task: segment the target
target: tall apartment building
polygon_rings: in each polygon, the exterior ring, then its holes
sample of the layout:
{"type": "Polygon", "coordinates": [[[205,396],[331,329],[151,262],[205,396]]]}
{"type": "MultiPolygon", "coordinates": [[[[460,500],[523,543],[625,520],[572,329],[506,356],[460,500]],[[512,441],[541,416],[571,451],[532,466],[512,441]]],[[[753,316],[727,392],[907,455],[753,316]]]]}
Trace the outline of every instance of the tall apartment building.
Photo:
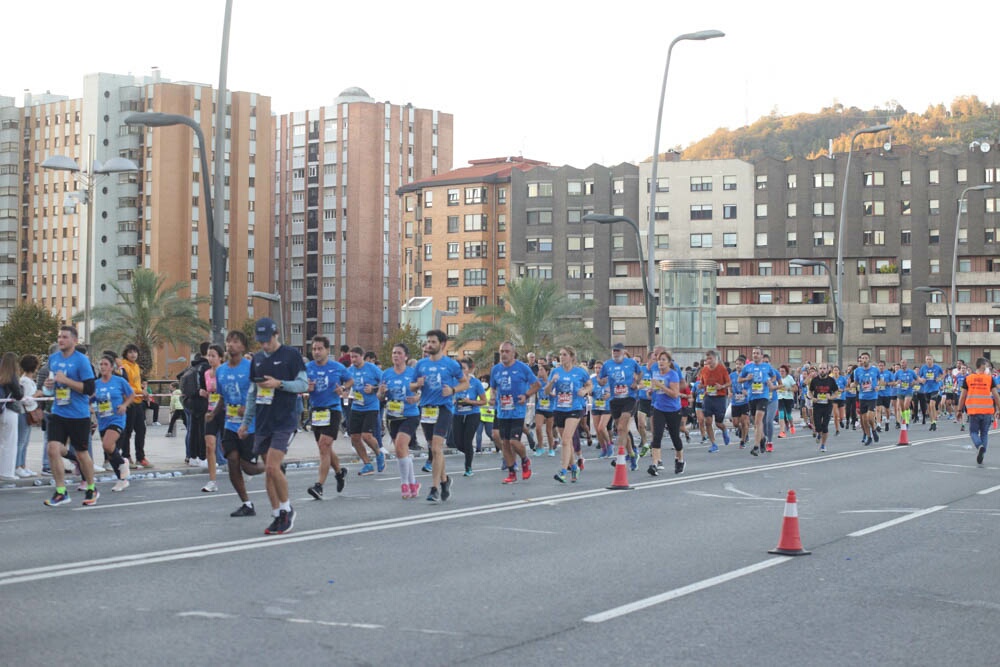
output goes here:
{"type": "Polygon", "coordinates": [[[594,300],[593,315],[585,319],[582,325],[594,329],[595,335],[610,345],[620,342],[637,352],[646,348],[646,328],[639,252],[634,231],[626,224],[603,225],[581,220],[590,212],[619,214],[638,221],[639,170],[635,165],[625,163],[611,167],[594,164],[587,168],[537,166],[526,171],[514,170],[511,175],[510,210],[510,274],[512,278],[530,276],[555,281],[571,298],[594,300]]]}
{"type": "MultiPolygon", "coordinates": [[[[470,165],[405,185],[398,191],[403,203],[402,275],[402,303],[414,297],[431,297],[436,314],[449,337],[457,336],[462,327],[475,319],[475,310],[482,306],[503,303],[509,271],[508,248],[510,244],[509,222],[511,172],[517,170],[527,170],[546,163],[517,157],[471,160],[470,165]]],[[[450,349],[451,354],[478,349],[478,344],[472,343],[463,348],[450,349]]]]}
{"type": "MultiPolygon", "coordinates": [[[[189,116],[201,125],[210,151],[214,140],[214,90],[208,85],[163,82],[157,73],[144,78],[102,73],[85,76],[83,98],[72,100],[62,97],[26,97],[21,120],[23,143],[22,178],[21,299],[30,299],[56,312],[65,321],[84,308],[86,289],[90,289],[92,306],[116,301],[115,287],[128,294],[132,272],[141,265],[165,276],[167,284],[189,280],[191,294],[210,296],[208,237],[199,148],[193,132],[188,127],[146,128],[125,125],[124,118],[135,111],[159,111],[189,116]],[[41,169],[40,162],[53,155],[69,155],[87,172],[91,154],[100,164],[115,156],[135,160],[140,172],[96,176],[93,202],[94,230],[87,230],[87,205],[71,206],[83,197],[70,195],[83,189],[82,179],[70,172],[41,169]],[[87,234],[92,234],[93,254],[89,279],[86,273],[87,234]]],[[[248,292],[271,289],[268,271],[257,275],[255,262],[270,267],[270,242],[258,247],[254,237],[256,207],[271,211],[271,173],[273,137],[269,98],[250,92],[227,93],[226,142],[224,230],[228,249],[227,328],[237,328],[254,315],[248,292]],[[255,186],[258,153],[264,167],[262,187],[255,186]]],[[[158,360],[158,371],[165,372],[163,360],[189,351],[165,351],[158,360]]],[[[208,304],[200,312],[208,319],[208,304]]]]}
{"type": "Polygon", "coordinates": [[[6,321],[9,310],[16,305],[18,298],[19,259],[21,255],[18,243],[21,213],[21,186],[20,171],[22,143],[21,130],[21,109],[17,107],[13,97],[0,96],[0,324],[6,321]]]}
{"type": "Polygon", "coordinates": [[[282,115],[276,119],[274,166],[274,253],[273,276],[287,316],[290,344],[302,348],[315,334],[325,335],[335,344],[359,345],[368,349],[377,347],[399,323],[401,222],[398,188],[452,169],[453,117],[448,113],[376,101],[363,90],[349,87],[329,106],[282,115]]]}

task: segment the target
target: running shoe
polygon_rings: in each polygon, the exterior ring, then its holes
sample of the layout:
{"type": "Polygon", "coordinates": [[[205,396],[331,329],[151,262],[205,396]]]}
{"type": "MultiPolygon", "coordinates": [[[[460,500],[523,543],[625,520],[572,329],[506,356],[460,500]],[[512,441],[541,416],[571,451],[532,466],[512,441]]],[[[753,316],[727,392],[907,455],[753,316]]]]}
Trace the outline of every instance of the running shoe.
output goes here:
{"type": "Polygon", "coordinates": [[[450,497],[451,493],[450,488],[452,481],[449,475],[446,479],[441,482],[441,490],[440,497],[442,502],[447,501],[450,497]]]}
{"type": "Polygon", "coordinates": [[[573,466],[570,470],[570,479],[571,483],[576,483],[578,480],[578,466],[573,466]]]}
{"type": "Polygon", "coordinates": [[[63,493],[55,492],[50,499],[44,501],[44,505],[52,507],[70,503],[71,499],[68,493],[63,493]]]}
{"type": "Polygon", "coordinates": [[[874,442],[879,442],[879,438],[878,431],[877,429],[876,431],[872,432],[872,437],[874,440],[874,442]]]}
{"type": "Polygon", "coordinates": [[[85,499],[81,502],[85,506],[92,506],[96,505],[97,501],[100,496],[100,492],[95,489],[88,489],[85,494],[85,499]]]}
{"type": "Polygon", "coordinates": [[[551,457],[555,457],[556,453],[556,452],[555,448],[551,448],[548,452],[548,455],[551,457]]]}
{"type": "Polygon", "coordinates": [[[790,426],[790,433],[793,435],[797,434],[796,433],[795,427],[794,424],[790,426]]]}
{"type": "Polygon", "coordinates": [[[517,476],[512,470],[507,477],[501,482],[504,484],[512,484],[517,482],[517,476]]]}
{"type": "Polygon", "coordinates": [[[249,517],[256,516],[255,508],[251,505],[242,504],[239,508],[230,514],[231,517],[249,517]]]}
{"type": "Polygon", "coordinates": [[[759,454],[759,447],[755,445],[751,450],[751,452],[750,452],[752,456],[758,456],[759,454]]]}
{"type": "Polygon", "coordinates": [[[674,469],[675,474],[679,474],[684,472],[685,466],[685,462],[682,460],[675,460],[675,464],[674,469]]]}
{"type": "Polygon", "coordinates": [[[566,473],[565,469],[564,469],[554,474],[553,478],[557,481],[564,484],[566,483],[566,473]]]}
{"type": "Polygon", "coordinates": [[[126,479],[120,479],[114,484],[112,488],[112,492],[122,492],[130,486],[130,482],[126,479]]]}
{"type": "Polygon", "coordinates": [[[411,497],[410,484],[401,484],[401,495],[403,499],[408,499],[411,497]]]}
{"type": "Polygon", "coordinates": [[[278,524],[276,530],[272,530],[271,534],[285,534],[290,533],[294,525],[295,512],[293,508],[286,510],[281,510],[277,518],[278,524]]]}
{"type": "Polygon", "coordinates": [[[346,483],[347,469],[345,467],[341,467],[339,472],[335,474],[336,485],[336,489],[337,493],[342,492],[344,488],[346,483]]]}
{"type": "Polygon", "coordinates": [[[642,458],[648,455],[650,450],[650,445],[645,443],[641,446],[639,454],[639,458],[642,458]]]}
{"type": "Polygon", "coordinates": [[[637,458],[633,455],[634,456],[628,457],[629,465],[631,471],[636,471],[638,468],[638,462],[637,458]]]}
{"type": "Polygon", "coordinates": [[[976,458],[977,464],[982,464],[985,456],[986,448],[985,446],[979,446],[977,456],[976,458]]]}
{"type": "Polygon", "coordinates": [[[385,457],[383,453],[379,452],[376,456],[377,471],[380,473],[385,470],[385,457]]]}
{"type": "Polygon", "coordinates": [[[656,465],[657,470],[663,470],[664,468],[664,466],[662,460],[661,461],[656,463],[655,465],[656,465]]]}
{"type": "Polygon", "coordinates": [[[787,437],[784,431],[780,431],[778,435],[778,438],[785,438],[787,437]]]}
{"type": "Polygon", "coordinates": [[[577,460],[577,465],[581,473],[584,469],[584,463],[585,461],[583,457],[579,457],[577,460]]]}
{"type": "MultiPolygon", "coordinates": [[[[142,467],[145,468],[152,468],[153,466],[148,460],[147,458],[142,458],[142,459],[138,461],[137,465],[142,467]]],[[[206,466],[207,468],[207,463],[206,466]]]]}
{"type": "Polygon", "coordinates": [[[529,458],[524,458],[522,462],[523,469],[522,476],[522,480],[529,480],[532,474],[531,461],[529,458]]]}
{"type": "Polygon", "coordinates": [[[708,450],[707,449],[708,453],[714,453],[718,451],[719,449],[717,445],[718,444],[712,443],[708,450]]]}
{"type": "MultiPolygon", "coordinates": [[[[366,463],[361,469],[358,473],[359,476],[369,476],[374,474],[375,470],[371,463],[366,463]]],[[[427,467],[425,464],[425,470],[427,467]]]]}
{"type": "Polygon", "coordinates": [[[690,444],[690,437],[689,433],[685,431],[684,433],[684,437],[685,437],[687,443],[690,444]]]}
{"type": "Polygon", "coordinates": [[[819,450],[821,453],[825,453],[826,452],[826,448],[825,444],[821,444],[819,450]]]}
{"type": "Polygon", "coordinates": [[[658,470],[656,465],[650,465],[647,469],[647,473],[652,476],[658,476],[658,470]]]}
{"type": "Polygon", "coordinates": [[[429,459],[422,467],[421,470],[426,473],[431,473],[432,471],[432,463],[429,459]]]}
{"type": "Polygon", "coordinates": [[[722,436],[724,444],[724,445],[728,446],[730,443],[730,438],[728,430],[728,429],[723,428],[725,429],[722,429],[722,436]]]}
{"type": "Polygon", "coordinates": [[[81,480],[77,487],[77,491],[84,492],[88,491],[88,486],[86,480],[82,479],[81,480]]]}
{"type": "Polygon", "coordinates": [[[960,431],[964,432],[966,429],[965,430],[965,425],[964,423],[960,425],[960,431]]]}
{"type": "Polygon", "coordinates": [[[548,453],[548,449],[544,447],[540,448],[535,451],[535,456],[544,456],[548,453]]]}
{"type": "Polygon", "coordinates": [[[312,497],[317,500],[323,500],[324,494],[323,490],[323,486],[321,483],[317,482],[306,491],[312,497]]]}
{"type": "Polygon", "coordinates": [[[770,453],[773,452],[773,443],[767,441],[766,446],[766,452],[770,453]]]}
{"type": "Polygon", "coordinates": [[[741,440],[739,444],[739,449],[742,450],[746,448],[746,442],[745,440],[741,440]]]}
{"type": "Polygon", "coordinates": [[[281,523],[281,518],[279,512],[279,516],[274,517],[270,525],[265,529],[264,534],[267,535],[278,534],[281,523]]]}
{"type": "Polygon", "coordinates": [[[879,425],[877,424],[875,428],[875,432],[881,432],[882,430],[881,425],[879,425]]]}
{"type": "Polygon", "coordinates": [[[217,492],[218,489],[216,481],[210,479],[200,491],[208,493],[217,492]]]}
{"type": "Polygon", "coordinates": [[[427,498],[426,497],[427,502],[436,503],[439,501],[439,496],[437,487],[432,487],[427,498]]]}
{"type": "Polygon", "coordinates": [[[465,477],[471,477],[475,474],[471,468],[466,468],[466,469],[463,475],[465,477]]]}
{"type": "Polygon", "coordinates": [[[410,497],[414,499],[418,497],[421,486],[419,483],[409,484],[410,493],[410,497]]]}

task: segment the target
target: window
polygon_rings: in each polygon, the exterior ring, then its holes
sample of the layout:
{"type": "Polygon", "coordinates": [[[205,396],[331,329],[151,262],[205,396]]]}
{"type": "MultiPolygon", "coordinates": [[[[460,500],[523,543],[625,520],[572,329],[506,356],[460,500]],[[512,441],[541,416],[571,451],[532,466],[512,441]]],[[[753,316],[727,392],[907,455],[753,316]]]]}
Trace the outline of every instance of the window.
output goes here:
{"type": "Polygon", "coordinates": [[[424,193],[424,207],[429,208],[433,207],[433,191],[429,190],[424,193]]]}
{"type": "Polygon", "coordinates": [[[791,202],[786,204],[786,217],[791,218],[795,218],[797,215],[797,203],[791,202]]]}
{"type": "Polygon", "coordinates": [[[787,189],[797,189],[797,174],[787,174],[787,189]]]}
{"type": "Polygon", "coordinates": [[[464,286],[487,286],[487,269],[464,269],[464,286]]]}
{"type": "Polygon", "coordinates": [[[723,233],[723,248],[737,248],[737,233],[723,233]]]}
{"type": "Polygon", "coordinates": [[[885,201],[865,201],[863,204],[863,214],[866,216],[885,216],[885,201]]]}
{"type": "Polygon", "coordinates": [[[814,188],[830,188],[834,187],[834,173],[817,173],[813,175],[814,177],[814,188]]]}
{"type": "Polygon", "coordinates": [[[957,292],[956,301],[959,303],[971,303],[971,289],[958,289],[957,292]]]}
{"type": "Polygon", "coordinates": [[[617,335],[622,335],[626,333],[626,324],[625,320],[612,320],[611,323],[612,334],[617,335]]]}
{"type": "Polygon", "coordinates": [[[900,215],[907,216],[911,215],[911,204],[910,200],[902,200],[900,203],[900,215]]]}
{"type": "Polygon", "coordinates": [[[737,177],[734,175],[723,175],[723,191],[737,191],[737,177]]]}
{"type": "Polygon", "coordinates": [[[939,169],[933,169],[928,171],[928,184],[939,184],[940,182],[939,169]]]}
{"type": "Polygon", "coordinates": [[[957,240],[959,244],[968,244],[968,229],[964,227],[958,230],[958,236],[957,240]]]}
{"type": "Polygon", "coordinates": [[[814,247],[827,246],[834,246],[834,235],[833,231],[825,232],[816,231],[818,232],[814,232],[814,247]]]}
{"type": "Polygon", "coordinates": [[[940,239],[940,229],[933,228],[928,230],[928,241],[930,245],[934,245],[939,243],[940,239]]]}
{"type": "Polygon", "coordinates": [[[878,245],[885,245],[885,232],[881,230],[869,230],[863,232],[863,245],[867,246],[878,245]]]}
{"type": "Polygon", "coordinates": [[[423,284],[424,288],[428,288],[432,287],[432,272],[429,271],[424,273],[424,280],[423,284]]]}
{"type": "Polygon", "coordinates": [[[725,319],[724,322],[724,333],[729,334],[739,334],[739,320],[733,319],[725,319]]]}
{"type": "Polygon", "coordinates": [[[773,266],[771,262],[760,262],[758,265],[758,275],[762,276],[766,276],[773,275],[773,266]]]}
{"type": "Polygon", "coordinates": [[[938,215],[940,212],[940,204],[939,200],[935,199],[931,199],[928,204],[929,207],[928,211],[930,215],[938,215]]]}
{"type": "Polygon", "coordinates": [[[527,184],[528,192],[527,196],[530,198],[541,197],[552,197],[552,185],[551,181],[546,183],[531,183],[527,184]]]}
{"type": "Polygon", "coordinates": [[[788,304],[799,304],[803,303],[803,290],[789,290],[788,295],[788,304]]]}
{"type": "Polygon", "coordinates": [[[818,217],[821,216],[834,216],[835,207],[833,202],[813,202],[813,215],[818,217]]]}
{"type": "Polygon", "coordinates": [[[765,320],[758,320],[756,324],[757,334],[769,334],[771,329],[769,321],[765,320]]]}
{"type": "Polygon", "coordinates": [[[625,183],[623,178],[619,178],[617,179],[613,179],[612,184],[612,188],[613,194],[624,194],[625,190],[625,183]]]}
{"type": "Polygon", "coordinates": [[[448,198],[447,206],[456,206],[460,204],[460,198],[459,188],[447,189],[447,200],[448,198]]]}
{"type": "Polygon", "coordinates": [[[1000,212],[1000,198],[985,198],[985,209],[987,213],[995,213],[1000,212]]]}
{"type": "Polygon", "coordinates": [[[890,299],[891,290],[883,288],[879,288],[874,290],[874,303],[879,304],[887,304],[891,302],[890,299]]]}
{"type": "Polygon", "coordinates": [[[738,305],[742,303],[741,297],[741,293],[738,291],[726,291],[726,305],[738,305]]]}
{"type": "Polygon", "coordinates": [[[567,239],[567,251],[578,251],[582,249],[582,237],[576,236],[568,236],[567,239]]]}
{"type": "Polygon", "coordinates": [[[940,273],[940,260],[936,259],[931,259],[929,263],[929,273],[934,274],[940,273]]]}
{"type": "Polygon", "coordinates": [[[966,258],[964,259],[959,259],[957,267],[957,272],[963,273],[972,272],[972,264],[971,259],[966,258]]]}
{"type": "Polygon", "coordinates": [[[755,243],[756,247],[767,247],[768,243],[768,236],[766,232],[760,232],[755,235],[755,243]]]}
{"type": "Polygon", "coordinates": [[[900,233],[900,241],[901,245],[911,245],[912,234],[911,230],[903,229],[900,233]]]}
{"type": "Polygon", "coordinates": [[[710,176],[704,177],[698,176],[690,177],[690,191],[694,192],[707,191],[712,191],[712,177],[710,176]]]}
{"type": "Polygon", "coordinates": [[[901,318],[901,333],[906,334],[911,333],[912,327],[912,323],[911,319],[907,318],[901,318]]]}
{"type": "Polygon", "coordinates": [[[466,313],[473,313],[479,308],[487,305],[487,296],[466,296],[463,300],[463,311],[466,313]]]}
{"type": "Polygon", "coordinates": [[[963,168],[958,168],[956,171],[956,182],[961,183],[966,183],[968,179],[967,169],[963,168]]]}
{"type": "MultiPolygon", "coordinates": [[[[486,258],[488,253],[488,242],[464,242],[464,259],[475,259],[486,258]]],[[[549,248],[551,251],[551,239],[549,242],[549,248]]]]}
{"type": "Polygon", "coordinates": [[[537,265],[526,265],[526,273],[528,277],[546,280],[551,280],[553,276],[552,271],[552,266],[549,264],[541,264],[537,265]]]}
{"type": "Polygon", "coordinates": [[[985,243],[996,243],[998,238],[1000,238],[998,235],[998,228],[985,228],[984,239],[985,243]]]}
{"type": "Polygon", "coordinates": [[[464,198],[465,204],[479,204],[486,203],[486,192],[485,188],[478,187],[464,188],[464,198]]]}
{"type": "Polygon", "coordinates": [[[830,334],[834,333],[834,320],[813,320],[813,334],[830,334]]]}
{"type": "Polygon", "coordinates": [[[773,296],[772,292],[768,291],[763,291],[758,293],[758,304],[773,304],[773,296]]]}
{"type": "Polygon", "coordinates": [[[527,212],[527,224],[531,225],[544,224],[552,224],[552,210],[536,210],[527,212]]]}
{"type": "Polygon", "coordinates": [[[582,222],[582,211],[578,209],[571,209],[567,211],[567,223],[574,224],[582,222]]]}
{"type": "Polygon", "coordinates": [[[690,205],[690,220],[712,220],[712,204],[703,204],[701,205],[690,205]]]}
{"type": "Polygon", "coordinates": [[[424,244],[424,261],[428,261],[432,260],[432,244],[424,244]]]}
{"type": "Polygon", "coordinates": [[[571,196],[577,196],[583,194],[583,183],[580,181],[567,181],[567,194],[571,196]]]}
{"type": "Polygon", "coordinates": [[[907,186],[911,185],[911,170],[902,170],[900,173],[900,185],[907,186]]]}
{"type": "Polygon", "coordinates": [[[497,244],[497,258],[506,258],[506,241],[499,241],[497,244]]]}
{"type": "Polygon", "coordinates": [[[424,235],[428,235],[432,234],[432,218],[424,218],[424,235]]]}
{"type": "Polygon", "coordinates": [[[912,266],[912,260],[908,259],[902,259],[900,266],[900,271],[901,275],[910,275],[912,266]]]}
{"type": "Polygon", "coordinates": [[[762,175],[757,175],[755,179],[755,188],[758,190],[766,190],[768,177],[765,173],[762,175]]]}
{"type": "Polygon", "coordinates": [[[507,200],[506,187],[497,188],[497,204],[506,204],[507,200]]]}
{"type": "Polygon", "coordinates": [[[663,204],[659,204],[656,206],[655,219],[658,221],[669,221],[669,205],[663,204]]]}
{"type": "Polygon", "coordinates": [[[863,173],[864,185],[866,187],[877,187],[884,186],[884,172],[880,171],[871,171],[863,173]]]}
{"type": "Polygon", "coordinates": [[[870,303],[870,293],[868,289],[861,289],[859,293],[858,303],[862,304],[866,304],[870,303]]]}
{"type": "Polygon", "coordinates": [[[712,233],[702,233],[700,234],[690,234],[690,248],[712,248],[712,233]]]}
{"type": "MultiPolygon", "coordinates": [[[[567,279],[580,279],[582,275],[582,266],[577,264],[568,264],[567,267],[567,279]]],[[[628,305],[626,304],[620,304],[616,303],[615,305],[628,305]]]]}
{"type": "Polygon", "coordinates": [[[552,252],[552,237],[530,237],[526,239],[526,252],[552,252]]]}
{"type": "Polygon", "coordinates": [[[755,213],[757,218],[767,218],[767,203],[760,203],[755,206],[755,213]]]}
{"type": "Polygon", "coordinates": [[[942,332],[942,322],[941,318],[929,318],[928,322],[929,324],[929,333],[936,334],[942,332]]]}
{"type": "Polygon", "coordinates": [[[468,214],[464,216],[464,229],[466,232],[473,231],[487,231],[487,225],[486,216],[482,214],[468,214]]]}
{"type": "Polygon", "coordinates": [[[459,230],[459,216],[448,216],[447,221],[447,233],[457,233],[459,230]]]}
{"type": "Polygon", "coordinates": [[[786,247],[793,248],[797,247],[797,232],[786,232],[786,247]]]}
{"type": "Polygon", "coordinates": [[[1000,289],[986,289],[986,302],[991,303],[1000,303],[1000,289]]]}
{"type": "Polygon", "coordinates": [[[868,334],[882,334],[886,333],[886,320],[883,318],[865,318],[863,321],[863,333],[868,334]]]}
{"type": "Polygon", "coordinates": [[[787,328],[787,334],[801,334],[801,322],[794,320],[790,320],[786,322],[787,328]]]}
{"type": "Polygon", "coordinates": [[[737,206],[734,204],[723,204],[723,219],[730,220],[737,218],[737,206]]]}
{"type": "Polygon", "coordinates": [[[611,246],[613,250],[622,250],[624,247],[624,234],[612,234],[612,244],[611,246]]]}
{"type": "Polygon", "coordinates": [[[459,243],[455,242],[449,242],[447,245],[447,259],[451,260],[459,258],[459,243]]]}
{"type": "MultiPolygon", "coordinates": [[[[459,269],[449,269],[447,272],[447,287],[457,287],[459,284],[459,269]]],[[[453,311],[457,309],[457,302],[456,304],[456,308],[449,307],[451,306],[451,299],[448,299],[449,305],[448,309],[453,311]]]]}
{"type": "Polygon", "coordinates": [[[654,236],[655,242],[655,247],[658,249],[669,249],[669,235],[665,234],[659,234],[654,236]]]}

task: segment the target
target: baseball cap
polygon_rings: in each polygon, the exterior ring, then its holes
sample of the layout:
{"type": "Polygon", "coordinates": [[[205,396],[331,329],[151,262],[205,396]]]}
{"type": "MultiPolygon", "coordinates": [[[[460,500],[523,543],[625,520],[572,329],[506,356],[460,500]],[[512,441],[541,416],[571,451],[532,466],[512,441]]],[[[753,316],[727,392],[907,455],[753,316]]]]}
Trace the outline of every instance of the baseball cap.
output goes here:
{"type": "Polygon", "coordinates": [[[273,320],[267,317],[258,319],[255,328],[255,337],[258,342],[266,342],[270,341],[272,337],[278,333],[277,326],[273,320]]]}
{"type": "Polygon", "coordinates": [[[612,350],[625,350],[625,345],[622,343],[616,343],[612,348],[612,350]]]}

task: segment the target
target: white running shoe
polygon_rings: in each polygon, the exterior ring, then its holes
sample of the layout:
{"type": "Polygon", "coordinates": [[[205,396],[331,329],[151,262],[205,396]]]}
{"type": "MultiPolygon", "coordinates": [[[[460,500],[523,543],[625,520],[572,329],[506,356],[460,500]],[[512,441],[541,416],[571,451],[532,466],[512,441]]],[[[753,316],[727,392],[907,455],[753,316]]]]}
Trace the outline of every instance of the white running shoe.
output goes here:
{"type": "Polygon", "coordinates": [[[216,481],[210,479],[206,484],[200,491],[208,493],[216,492],[218,489],[216,481]]]}
{"type": "Polygon", "coordinates": [[[130,486],[130,482],[126,479],[121,479],[116,482],[112,488],[112,492],[122,492],[130,486]]]}

